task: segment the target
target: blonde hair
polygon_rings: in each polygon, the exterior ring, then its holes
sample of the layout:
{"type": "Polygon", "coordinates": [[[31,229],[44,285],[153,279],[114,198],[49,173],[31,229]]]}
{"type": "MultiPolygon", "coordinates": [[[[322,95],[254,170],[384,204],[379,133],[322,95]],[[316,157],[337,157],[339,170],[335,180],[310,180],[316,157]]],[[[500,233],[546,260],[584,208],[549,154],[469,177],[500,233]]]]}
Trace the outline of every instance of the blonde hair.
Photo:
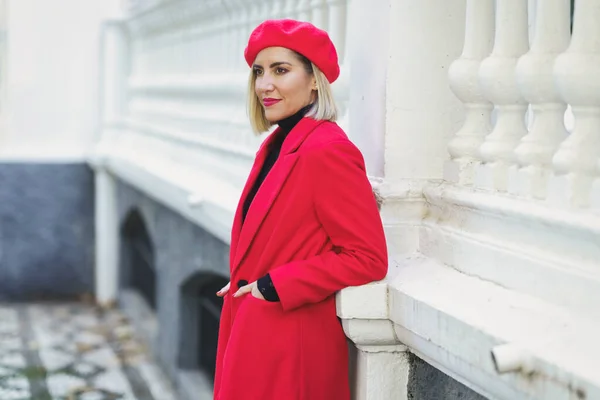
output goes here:
{"type": "MultiPolygon", "coordinates": [[[[316,100],[312,108],[307,112],[306,116],[318,120],[336,121],[338,112],[331,86],[329,82],[323,73],[318,67],[298,53],[299,58],[307,67],[310,62],[311,72],[306,67],[307,73],[314,74],[317,90],[316,100]]],[[[267,131],[276,123],[266,120],[265,112],[255,92],[255,78],[254,71],[251,69],[248,84],[248,114],[253,131],[258,135],[267,131]]]]}

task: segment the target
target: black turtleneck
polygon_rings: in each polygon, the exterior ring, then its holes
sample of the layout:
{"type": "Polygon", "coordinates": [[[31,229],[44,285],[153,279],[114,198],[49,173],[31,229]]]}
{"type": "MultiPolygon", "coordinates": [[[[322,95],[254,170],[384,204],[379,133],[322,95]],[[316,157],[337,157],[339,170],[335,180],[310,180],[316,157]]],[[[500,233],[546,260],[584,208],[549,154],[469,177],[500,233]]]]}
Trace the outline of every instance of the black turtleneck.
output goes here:
{"type": "MultiPolygon", "coordinates": [[[[284,119],[277,122],[280,129],[276,133],[277,136],[273,138],[268,149],[268,153],[262,166],[259,174],[244,202],[242,217],[242,221],[244,221],[253,200],[260,187],[277,160],[280,154],[282,145],[289,133],[306,114],[311,108],[313,104],[309,104],[294,114],[284,119]]],[[[270,301],[279,301],[279,297],[273,284],[269,274],[257,280],[257,285],[265,300],[270,301]]]]}
{"type": "Polygon", "coordinates": [[[256,194],[264,180],[279,157],[282,145],[289,133],[306,114],[313,105],[309,104],[294,114],[282,120],[277,122],[280,129],[269,145],[268,153],[262,166],[259,174],[251,190],[245,200],[242,217],[242,221],[244,221],[251,204],[256,194]]]}

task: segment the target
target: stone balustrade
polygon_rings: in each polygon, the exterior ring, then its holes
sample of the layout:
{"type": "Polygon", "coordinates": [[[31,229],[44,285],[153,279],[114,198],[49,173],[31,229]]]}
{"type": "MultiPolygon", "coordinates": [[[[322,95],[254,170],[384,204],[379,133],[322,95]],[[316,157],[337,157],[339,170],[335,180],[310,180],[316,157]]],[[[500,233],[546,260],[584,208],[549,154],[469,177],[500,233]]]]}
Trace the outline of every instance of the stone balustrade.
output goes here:
{"type": "MultiPolygon", "coordinates": [[[[126,126],[137,134],[143,134],[153,139],[143,141],[143,146],[153,146],[151,150],[195,168],[216,171],[217,177],[233,183],[237,187],[241,186],[254,153],[261,139],[252,135],[246,111],[246,96],[248,68],[242,55],[251,30],[265,19],[287,17],[306,19],[329,31],[339,50],[342,63],[345,51],[347,1],[324,1],[267,0],[263,1],[231,0],[221,1],[177,1],[152,3],[152,7],[137,3],[126,22],[130,35],[129,42],[130,46],[126,109],[123,114],[126,126]]],[[[345,67],[342,76],[333,86],[340,108],[340,125],[347,125],[348,93],[347,84],[349,72],[345,67]]]]}
{"type": "Polygon", "coordinates": [[[555,0],[530,2],[530,7],[522,0],[500,0],[496,2],[467,0],[467,23],[463,55],[452,65],[449,76],[452,89],[466,106],[465,123],[448,145],[453,160],[446,165],[445,175],[447,180],[464,186],[510,193],[522,197],[543,200],[558,206],[577,206],[598,208],[597,194],[600,139],[595,131],[600,119],[600,98],[596,93],[599,46],[595,38],[600,28],[596,22],[600,8],[595,1],[579,0],[575,9],[572,36],[570,32],[571,2],[567,0],[555,0]],[[573,109],[574,127],[569,134],[564,123],[567,104],[573,109]],[[491,105],[496,110],[492,127],[489,115],[491,105]],[[532,22],[528,27],[528,12],[532,22]],[[524,117],[529,108],[530,117],[524,117]],[[489,20],[495,16],[495,24],[489,20]]]}

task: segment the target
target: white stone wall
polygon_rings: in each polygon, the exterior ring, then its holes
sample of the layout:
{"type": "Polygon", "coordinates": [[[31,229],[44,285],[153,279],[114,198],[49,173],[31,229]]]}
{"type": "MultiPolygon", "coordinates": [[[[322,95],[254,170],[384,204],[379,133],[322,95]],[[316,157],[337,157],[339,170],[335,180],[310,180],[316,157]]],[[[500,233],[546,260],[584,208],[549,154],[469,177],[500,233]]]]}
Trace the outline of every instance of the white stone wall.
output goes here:
{"type": "Polygon", "coordinates": [[[0,62],[0,159],[25,162],[62,161],[84,161],[86,153],[99,134],[98,106],[99,102],[100,29],[102,21],[120,12],[119,0],[86,1],[66,0],[55,2],[31,0],[3,0],[0,4],[1,25],[0,62]]]}

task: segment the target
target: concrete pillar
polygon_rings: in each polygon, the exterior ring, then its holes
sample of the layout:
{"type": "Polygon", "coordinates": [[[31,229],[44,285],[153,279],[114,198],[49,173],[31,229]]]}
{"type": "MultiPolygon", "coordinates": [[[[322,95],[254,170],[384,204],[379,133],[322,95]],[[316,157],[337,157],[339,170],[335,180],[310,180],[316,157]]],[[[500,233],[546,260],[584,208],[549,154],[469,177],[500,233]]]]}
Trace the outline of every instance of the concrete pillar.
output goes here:
{"type": "Polygon", "coordinates": [[[350,69],[349,101],[350,105],[349,126],[349,136],[361,150],[365,159],[368,174],[373,177],[383,177],[384,169],[384,147],[386,111],[386,87],[389,59],[389,18],[390,1],[353,0],[349,5],[349,13],[347,35],[347,63],[343,66],[350,69]],[[368,25],[370,29],[364,29],[364,24],[368,25]]]}
{"type": "Polygon", "coordinates": [[[128,66],[127,59],[127,36],[123,25],[119,20],[106,22],[103,27],[102,46],[102,84],[101,119],[102,123],[101,136],[90,158],[90,163],[96,172],[95,181],[96,209],[95,213],[96,239],[96,263],[95,268],[96,300],[100,305],[108,306],[114,303],[117,298],[119,281],[119,228],[116,181],[106,168],[107,155],[110,150],[111,137],[118,134],[126,103],[125,91],[128,66]]]}
{"type": "Polygon", "coordinates": [[[355,386],[355,400],[374,400],[389,399],[400,400],[409,398],[407,389],[409,373],[409,360],[406,346],[402,345],[392,345],[390,346],[358,346],[356,379],[355,386]]]}
{"type": "Polygon", "coordinates": [[[116,300],[118,291],[119,239],[119,232],[116,193],[116,183],[114,178],[104,168],[96,169],[95,180],[96,201],[95,216],[96,252],[95,281],[96,283],[96,300],[98,304],[105,306],[111,306],[116,300]]]}
{"type": "Polygon", "coordinates": [[[397,0],[392,2],[390,32],[386,109],[387,121],[385,136],[385,180],[395,183],[405,180],[422,180],[441,179],[443,175],[443,165],[448,156],[446,147],[451,135],[459,129],[464,118],[461,102],[451,93],[447,75],[450,64],[461,55],[464,38],[466,0],[449,0],[441,2],[436,0],[397,0]]]}

